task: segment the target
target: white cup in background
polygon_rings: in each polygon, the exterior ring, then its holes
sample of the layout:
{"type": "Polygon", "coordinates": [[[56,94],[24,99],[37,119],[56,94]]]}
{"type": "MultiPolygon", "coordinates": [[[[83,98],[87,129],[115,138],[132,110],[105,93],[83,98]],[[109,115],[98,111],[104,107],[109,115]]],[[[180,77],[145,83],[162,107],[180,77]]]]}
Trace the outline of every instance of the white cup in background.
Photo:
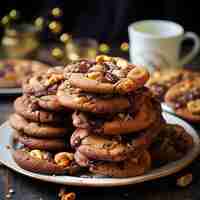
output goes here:
{"type": "Polygon", "coordinates": [[[170,21],[158,20],[142,20],[144,21],[139,21],[129,25],[128,30],[129,34],[130,58],[132,63],[138,64],[148,68],[151,71],[155,69],[156,67],[160,68],[167,67],[177,67],[182,66],[192,60],[196,56],[200,49],[200,44],[199,37],[195,33],[191,32],[185,32],[182,26],[176,23],[170,21]],[[194,44],[192,49],[188,54],[181,58],[179,56],[181,52],[181,46],[182,42],[187,39],[193,40],[194,44]]]}

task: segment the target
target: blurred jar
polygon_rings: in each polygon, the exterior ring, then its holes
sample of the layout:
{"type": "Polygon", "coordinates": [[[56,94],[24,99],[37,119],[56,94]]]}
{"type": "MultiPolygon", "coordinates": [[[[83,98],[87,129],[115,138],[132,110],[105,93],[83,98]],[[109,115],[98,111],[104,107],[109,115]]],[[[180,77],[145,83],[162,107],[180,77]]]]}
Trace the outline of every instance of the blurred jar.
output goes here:
{"type": "Polygon", "coordinates": [[[66,43],[65,50],[67,60],[70,61],[76,60],[81,58],[85,58],[92,59],[96,57],[98,48],[98,44],[96,40],[89,38],[74,38],[76,39],[71,39],[66,43]]]}
{"type": "Polygon", "coordinates": [[[7,55],[7,57],[18,58],[23,58],[29,56],[35,52],[39,45],[38,36],[38,31],[34,26],[27,24],[19,24],[21,25],[16,25],[5,29],[4,35],[2,39],[2,46],[4,50],[7,55]]]}

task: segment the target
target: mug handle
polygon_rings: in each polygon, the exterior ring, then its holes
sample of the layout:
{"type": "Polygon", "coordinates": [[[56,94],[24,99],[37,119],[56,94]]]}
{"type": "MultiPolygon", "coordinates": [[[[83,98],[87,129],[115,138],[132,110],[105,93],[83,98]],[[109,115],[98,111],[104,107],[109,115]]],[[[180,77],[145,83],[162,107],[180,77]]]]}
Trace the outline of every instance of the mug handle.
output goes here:
{"type": "Polygon", "coordinates": [[[188,39],[193,40],[194,44],[190,52],[182,58],[180,60],[178,64],[180,65],[178,66],[182,66],[187,63],[191,61],[198,53],[200,49],[200,40],[198,36],[198,35],[193,32],[186,32],[182,40],[183,43],[183,41],[188,39]]]}

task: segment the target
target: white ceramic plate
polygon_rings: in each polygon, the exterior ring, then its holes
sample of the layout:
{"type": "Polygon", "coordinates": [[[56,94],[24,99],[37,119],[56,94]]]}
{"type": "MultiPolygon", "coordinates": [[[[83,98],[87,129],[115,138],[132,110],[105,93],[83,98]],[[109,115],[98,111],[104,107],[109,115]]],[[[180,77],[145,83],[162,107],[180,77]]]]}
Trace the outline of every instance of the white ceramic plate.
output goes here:
{"type": "Polygon", "coordinates": [[[11,155],[12,149],[5,148],[8,144],[12,146],[12,138],[11,134],[12,130],[7,121],[0,127],[0,160],[3,164],[12,169],[24,175],[37,179],[50,182],[68,185],[82,186],[101,187],[109,187],[127,185],[133,184],[146,181],[155,179],[169,175],[175,173],[188,165],[196,158],[199,153],[200,149],[200,142],[199,137],[194,129],[187,123],[179,118],[168,113],[162,113],[167,123],[174,124],[178,124],[184,127],[188,133],[192,136],[194,141],[194,145],[192,149],[181,159],[177,161],[168,164],[156,169],[150,171],[144,175],[130,178],[112,178],[92,177],[86,178],[88,177],[64,176],[51,176],[34,173],[24,170],[17,165],[14,161],[11,155]]]}
{"type": "Polygon", "coordinates": [[[162,110],[173,114],[176,114],[174,110],[169,106],[165,103],[163,103],[165,102],[161,103],[162,110]]]}
{"type": "Polygon", "coordinates": [[[14,94],[12,95],[17,94],[21,94],[22,93],[22,89],[20,88],[0,88],[0,95],[10,95],[14,94]]]}

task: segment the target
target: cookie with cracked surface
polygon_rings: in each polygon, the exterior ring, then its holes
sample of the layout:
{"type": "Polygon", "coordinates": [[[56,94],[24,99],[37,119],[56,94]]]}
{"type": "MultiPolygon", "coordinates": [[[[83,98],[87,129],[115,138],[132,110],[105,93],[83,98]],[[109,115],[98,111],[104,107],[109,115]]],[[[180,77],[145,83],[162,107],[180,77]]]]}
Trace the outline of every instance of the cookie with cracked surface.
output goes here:
{"type": "Polygon", "coordinates": [[[35,150],[31,150],[26,148],[27,149],[21,149],[15,150],[12,154],[13,157],[16,163],[22,168],[29,171],[37,173],[52,174],[68,174],[72,175],[76,174],[79,170],[80,169],[79,167],[74,161],[70,162],[68,166],[63,166],[56,163],[53,157],[53,154],[46,151],[35,150]]]}
{"type": "Polygon", "coordinates": [[[72,109],[91,112],[94,113],[98,114],[107,113],[114,113],[122,111],[126,109],[131,105],[131,101],[132,97],[127,95],[125,96],[118,96],[110,94],[106,95],[97,95],[83,92],[81,89],[72,87],[71,86],[67,80],[59,87],[57,94],[58,98],[58,99],[61,104],[67,108],[72,109]]]}
{"type": "Polygon", "coordinates": [[[10,124],[12,128],[16,129],[18,131],[22,132],[27,135],[32,137],[43,138],[57,138],[65,136],[69,132],[69,128],[65,127],[59,126],[55,124],[43,124],[35,122],[32,122],[17,114],[12,114],[9,119],[10,124]]]}
{"type": "Polygon", "coordinates": [[[165,102],[174,109],[175,113],[179,116],[183,118],[192,122],[200,122],[200,78],[196,78],[192,80],[183,81],[175,85],[169,89],[165,96],[165,102]]]}
{"type": "Polygon", "coordinates": [[[75,127],[82,128],[87,128],[91,130],[95,133],[106,135],[113,135],[126,134],[136,132],[143,130],[148,127],[160,117],[161,110],[160,105],[159,103],[152,99],[148,96],[142,96],[142,94],[140,94],[133,97],[133,102],[134,102],[132,106],[128,111],[122,112],[112,115],[97,116],[90,113],[86,113],[77,111],[74,112],[72,116],[73,124],[75,127]]]}
{"type": "Polygon", "coordinates": [[[37,138],[28,136],[18,131],[13,131],[13,138],[20,143],[27,147],[31,149],[37,149],[51,151],[61,151],[69,149],[69,145],[63,139],[59,139],[41,138],[37,138]]]}
{"type": "Polygon", "coordinates": [[[33,97],[23,95],[23,96],[17,98],[14,103],[14,108],[17,114],[21,115],[22,116],[27,119],[37,122],[42,123],[50,123],[61,122],[64,120],[62,115],[58,113],[42,110],[38,104],[38,100],[33,97]]]}
{"type": "Polygon", "coordinates": [[[143,87],[149,78],[149,74],[147,70],[139,66],[134,65],[129,63],[124,59],[117,57],[111,57],[102,55],[96,57],[96,61],[79,60],[75,62],[74,67],[71,63],[70,68],[72,68],[68,74],[68,65],[66,68],[65,73],[68,78],[71,85],[75,87],[81,88],[84,92],[100,93],[107,94],[105,93],[114,94],[112,93],[125,94],[134,91],[139,88],[143,87]]]}

